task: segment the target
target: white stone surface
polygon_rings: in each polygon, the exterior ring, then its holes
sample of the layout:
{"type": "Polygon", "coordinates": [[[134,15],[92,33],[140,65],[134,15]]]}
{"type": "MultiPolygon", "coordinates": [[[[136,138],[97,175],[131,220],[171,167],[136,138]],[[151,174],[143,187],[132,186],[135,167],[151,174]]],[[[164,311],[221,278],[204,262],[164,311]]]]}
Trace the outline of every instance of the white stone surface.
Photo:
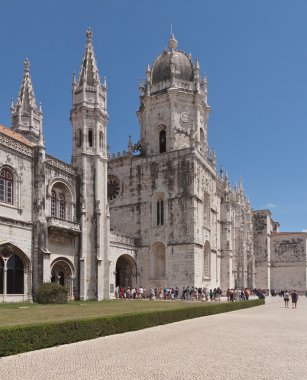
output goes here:
{"type": "Polygon", "coordinates": [[[1,380],[59,379],[100,379],[109,380],[196,379],[270,380],[275,379],[286,380],[305,379],[307,371],[307,336],[305,332],[307,328],[307,299],[300,296],[297,310],[285,309],[282,298],[268,298],[267,304],[259,307],[185,321],[134,332],[101,338],[9,357],[2,358],[0,362],[1,380]]]}

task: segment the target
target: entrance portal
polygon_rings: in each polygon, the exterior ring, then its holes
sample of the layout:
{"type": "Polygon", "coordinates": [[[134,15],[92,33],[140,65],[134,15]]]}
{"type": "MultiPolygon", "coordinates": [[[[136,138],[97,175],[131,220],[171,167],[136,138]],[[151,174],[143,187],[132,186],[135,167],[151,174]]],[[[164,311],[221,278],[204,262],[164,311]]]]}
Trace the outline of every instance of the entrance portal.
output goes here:
{"type": "Polygon", "coordinates": [[[137,276],[136,263],[134,259],[128,255],[127,256],[126,254],[119,257],[116,264],[116,286],[123,287],[125,288],[130,287],[131,288],[136,286],[137,280],[137,276]]]}
{"type": "Polygon", "coordinates": [[[67,288],[68,292],[68,297],[71,298],[73,297],[73,280],[74,276],[73,273],[73,269],[71,268],[71,264],[66,261],[65,259],[61,258],[53,262],[51,266],[51,282],[54,282],[67,288]]]}

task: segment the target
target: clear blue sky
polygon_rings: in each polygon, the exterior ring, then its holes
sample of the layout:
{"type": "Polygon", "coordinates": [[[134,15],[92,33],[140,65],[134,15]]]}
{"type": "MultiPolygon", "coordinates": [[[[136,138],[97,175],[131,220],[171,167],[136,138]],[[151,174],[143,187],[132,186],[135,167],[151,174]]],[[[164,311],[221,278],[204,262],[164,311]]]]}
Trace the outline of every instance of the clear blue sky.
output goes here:
{"type": "Polygon", "coordinates": [[[145,69],[167,45],[171,23],[180,48],[191,53],[194,59],[199,57],[201,73],[208,75],[208,100],[212,108],[208,131],[209,144],[216,148],[218,164],[222,163],[229,175],[232,185],[242,174],[244,187],[254,209],[270,208],[274,219],[280,222],[282,231],[301,231],[307,228],[307,156],[306,152],[307,130],[307,0],[261,0],[215,0],[174,1],[168,0],[115,0],[33,1],[2,0],[0,8],[1,24],[0,49],[1,53],[0,76],[0,124],[10,125],[10,97],[16,99],[23,75],[23,61],[27,56],[31,63],[31,73],[37,101],[42,101],[44,116],[44,131],[48,153],[69,162],[71,153],[71,132],[69,118],[71,103],[71,83],[73,70],[79,71],[85,44],[85,31],[89,25],[94,31],[93,41],[101,77],[106,75],[108,83],[108,109],[110,117],[108,136],[111,153],[127,149],[128,136],[131,132],[134,141],[138,141],[139,129],[136,113],[139,104],[138,93],[139,80],[145,76],[145,69]]]}

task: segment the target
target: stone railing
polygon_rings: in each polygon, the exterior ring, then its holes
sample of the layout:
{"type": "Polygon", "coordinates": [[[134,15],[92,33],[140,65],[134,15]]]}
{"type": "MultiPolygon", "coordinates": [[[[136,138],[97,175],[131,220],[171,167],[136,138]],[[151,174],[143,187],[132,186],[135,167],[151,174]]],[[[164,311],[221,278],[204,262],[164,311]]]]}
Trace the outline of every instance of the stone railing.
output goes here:
{"type": "Polygon", "coordinates": [[[47,222],[48,224],[48,226],[52,227],[61,228],[69,230],[76,232],[80,232],[80,225],[77,223],[66,220],[61,219],[53,217],[49,217],[47,222]]]}
{"type": "Polygon", "coordinates": [[[45,162],[50,165],[67,172],[68,173],[72,174],[76,174],[76,171],[71,165],[67,164],[64,162],[54,158],[54,157],[47,155],[46,154],[46,158],[45,162]]]}
{"type": "Polygon", "coordinates": [[[113,243],[118,243],[133,246],[135,245],[134,240],[135,239],[129,236],[121,235],[120,235],[113,233],[111,233],[110,236],[110,242],[113,243]]]}

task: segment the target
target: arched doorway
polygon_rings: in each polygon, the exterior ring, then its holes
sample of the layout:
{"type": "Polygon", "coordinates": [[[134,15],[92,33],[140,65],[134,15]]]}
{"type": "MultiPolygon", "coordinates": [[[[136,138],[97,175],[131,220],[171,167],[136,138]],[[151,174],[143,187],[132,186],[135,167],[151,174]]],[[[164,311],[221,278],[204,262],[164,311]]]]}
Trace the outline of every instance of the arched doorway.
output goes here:
{"type": "Polygon", "coordinates": [[[74,273],[74,269],[71,263],[67,260],[63,258],[54,261],[51,266],[51,282],[54,282],[67,288],[68,292],[68,296],[69,298],[73,298],[73,285],[74,273]]]}
{"type": "Polygon", "coordinates": [[[120,256],[117,261],[116,264],[116,286],[127,288],[128,286],[132,288],[136,286],[137,282],[137,269],[135,260],[130,256],[126,254],[120,256]]]}

